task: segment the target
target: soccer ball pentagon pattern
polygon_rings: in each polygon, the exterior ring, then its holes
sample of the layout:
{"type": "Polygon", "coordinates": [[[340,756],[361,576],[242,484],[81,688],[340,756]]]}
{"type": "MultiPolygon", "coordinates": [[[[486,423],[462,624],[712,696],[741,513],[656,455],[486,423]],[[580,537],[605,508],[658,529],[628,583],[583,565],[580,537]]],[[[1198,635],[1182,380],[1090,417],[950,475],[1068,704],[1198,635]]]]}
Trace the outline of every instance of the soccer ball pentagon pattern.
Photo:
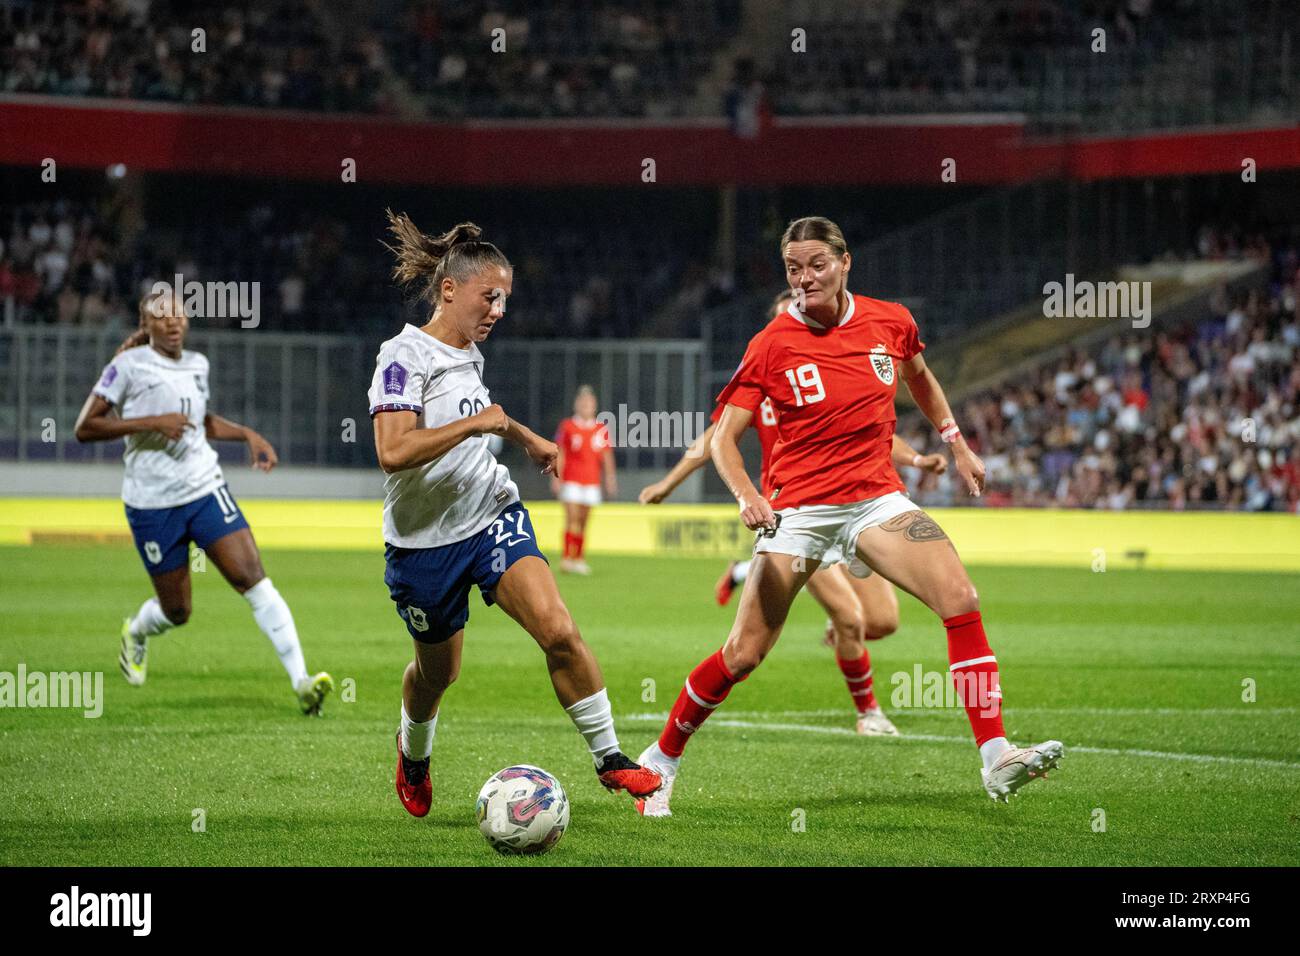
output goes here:
{"type": "Polygon", "coordinates": [[[491,846],[499,852],[509,854],[534,854],[546,852],[558,843],[568,826],[570,813],[567,796],[558,780],[546,771],[532,765],[516,765],[504,769],[493,775],[483,786],[477,799],[477,817],[480,829],[491,846]]]}

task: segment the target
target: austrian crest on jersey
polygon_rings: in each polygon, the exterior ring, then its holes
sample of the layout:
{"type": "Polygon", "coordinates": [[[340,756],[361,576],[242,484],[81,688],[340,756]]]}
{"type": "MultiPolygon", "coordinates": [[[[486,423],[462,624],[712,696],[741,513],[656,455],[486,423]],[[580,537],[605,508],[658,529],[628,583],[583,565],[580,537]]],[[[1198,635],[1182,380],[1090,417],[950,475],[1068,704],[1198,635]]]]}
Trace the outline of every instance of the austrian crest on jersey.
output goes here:
{"type": "Polygon", "coordinates": [[[872,369],[879,380],[887,386],[892,385],[895,377],[894,364],[886,346],[882,343],[871,349],[869,355],[872,369]]]}

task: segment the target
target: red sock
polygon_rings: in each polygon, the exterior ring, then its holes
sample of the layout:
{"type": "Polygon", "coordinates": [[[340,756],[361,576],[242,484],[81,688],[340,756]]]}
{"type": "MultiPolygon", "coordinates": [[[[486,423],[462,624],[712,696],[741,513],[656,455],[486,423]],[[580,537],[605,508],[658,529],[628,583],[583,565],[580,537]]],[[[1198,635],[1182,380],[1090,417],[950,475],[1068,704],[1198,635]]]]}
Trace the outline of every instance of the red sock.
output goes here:
{"type": "Polygon", "coordinates": [[[721,649],[699,664],[690,674],[671,711],[659,741],[659,748],[669,757],[680,757],[687,740],[726,697],[737,680],[726,668],[721,649]]]}
{"type": "Polygon", "coordinates": [[[978,747],[990,739],[1005,737],[1001,713],[1002,696],[996,659],[988,643],[982,624],[980,612],[976,611],[946,619],[943,623],[947,630],[950,665],[950,672],[958,697],[963,703],[978,747]]]}
{"type": "Polygon", "coordinates": [[[567,559],[573,557],[573,535],[566,530],[564,534],[564,558],[567,559]]]}
{"type": "Polygon", "coordinates": [[[574,544],[574,557],[580,560],[583,556],[584,544],[585,539],[584,535],[578,534],[573,534],[574,544]]]}
{"type": "Polygon", "coordinates": [[[852,660],[842,658],[836,655],[837,662],[844,676],[855,706],[859,715],[878,705],[874,695],[870,658],[864,647],[864,653],[860,658],[852,660]]]}

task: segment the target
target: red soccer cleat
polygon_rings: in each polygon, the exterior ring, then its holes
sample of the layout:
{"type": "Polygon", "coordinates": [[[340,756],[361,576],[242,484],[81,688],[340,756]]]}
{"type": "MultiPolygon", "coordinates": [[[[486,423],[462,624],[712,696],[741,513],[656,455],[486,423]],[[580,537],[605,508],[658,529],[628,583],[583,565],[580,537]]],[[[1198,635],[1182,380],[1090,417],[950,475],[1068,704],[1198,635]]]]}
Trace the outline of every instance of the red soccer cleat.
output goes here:
{"type": "Polygon", "coordinates": [[[598,777],[602,785],[612,792],[625,790],[635,798],[642,799],[658,791],[663,784],[660,774],[633,762],[619,751],[604,758],[602,769],[598,770],[598,777]]]}
{"type": "Polygon", "coordinates": [[[413,760],[404,755],[401,748],[400,729],[397,734],[397,745],[398,757],[396,773],[396,791],[405,809],[414,817],[424,817],[430,810],[432,799],[432,789],[429,774],[429,759],[413,760]]]}
{"type": "Polygon", "coordinates": [[[729,601],[735,586],[733,572],[737,562],[732,561],[728,566],[722,577],[718,581],[715,587],[715,599],[720,606],[725,606],[729,601]]]}

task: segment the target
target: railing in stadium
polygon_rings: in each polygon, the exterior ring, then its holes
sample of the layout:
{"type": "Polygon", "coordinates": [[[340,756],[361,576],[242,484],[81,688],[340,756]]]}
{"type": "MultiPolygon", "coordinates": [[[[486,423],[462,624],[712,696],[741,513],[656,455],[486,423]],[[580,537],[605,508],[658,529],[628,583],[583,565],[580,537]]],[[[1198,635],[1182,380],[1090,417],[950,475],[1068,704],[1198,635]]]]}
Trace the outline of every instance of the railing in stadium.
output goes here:
{"type": "MultiPolygon", "coordinates": [[[[208,330],[193,328],[186,347],[205,353],[210,363],[211,410],[257,428],[274,444],[283,464],[325,466],[375,466],[366,400],[379,339],[356,336],[274,333],[257,330],[208,330]]],[[[695,414],[708,402],[700,387],[708,364],[706,344],[693,340],[499,341],[485,346],[485,378],[494,400],[542,435],[550,435],[563,417],[569,415],[576,387],[587,383],[597,391],[601,409],[617,414],[679,412],[691,422],[684,434],[694,435],[695,414]]],[[[0,461],[112,461],[121,456],[121,443],[78,444],[71,434],[78,410],[124,335],[121,329],[19,325],[0,328],[0,461]]],[[[625,467],[666,468],[682,451],[660,439],[647,447],[629,447],[620,457],[625,467]]]]}

